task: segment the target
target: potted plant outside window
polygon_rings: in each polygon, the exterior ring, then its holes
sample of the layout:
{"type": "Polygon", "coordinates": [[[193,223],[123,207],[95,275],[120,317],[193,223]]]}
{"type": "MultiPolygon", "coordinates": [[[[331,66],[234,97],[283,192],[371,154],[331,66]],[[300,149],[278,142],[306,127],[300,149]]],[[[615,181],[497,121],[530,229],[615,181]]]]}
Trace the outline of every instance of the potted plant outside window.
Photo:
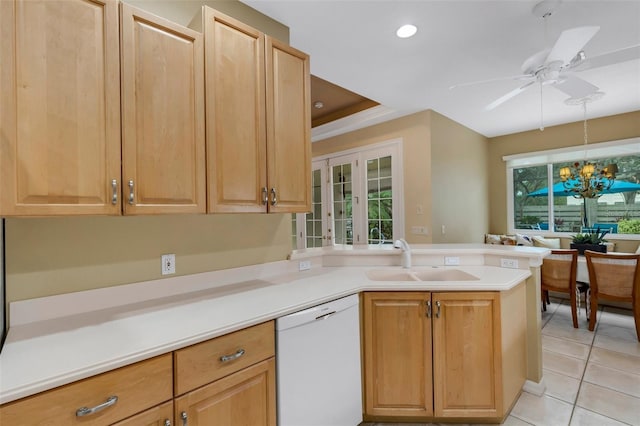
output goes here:
{"type": "Polygon", "coordinates": [[[595,229],[589,229],[582,233],[579,233],[573,236],[570,246],[571,249],[577,249],[579,254],[583,255],[585,250],[595,251],[605,253],[607,252],[607,247],[604,243],[608,241],[603,238],[609,232],[608,230],[600,231],[600,227],[595,229]]]}

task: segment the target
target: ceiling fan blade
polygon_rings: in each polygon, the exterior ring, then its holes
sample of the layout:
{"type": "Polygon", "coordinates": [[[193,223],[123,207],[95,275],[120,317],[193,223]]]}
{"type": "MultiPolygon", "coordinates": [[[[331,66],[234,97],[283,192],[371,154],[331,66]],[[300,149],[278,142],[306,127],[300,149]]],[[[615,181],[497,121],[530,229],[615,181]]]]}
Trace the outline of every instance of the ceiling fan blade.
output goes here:
{"type": "Polygon", "coordinates": [[[502,77],[476,81],[457,84],[453,85],[449,87],[450,90],[455,88],[468,86],[487,83],[499,81],[510,80],[519,80],[532,78],[535,76],[528,74],[523,74],[519,75],[505,77],[502,77]]]}
{"type": "Polygon", "coordinates": [[[493,110],[493,109],[514,97],[523,92],[530,86],[535,83],[535,79],[534,81],[529,82],[522,86],[511,91],[486,106],[485,109],[487,111],[493,110]]]}
{"type": "Polygon", "coordinates": [[[550,52],[545,62],[548,63],[559,61],[563,64],[569,63],[576,55],[590,40],[599,30],[600,26],[586,26],[584,27],[578,27],[563,31],[550,52]]]}
{"type": "Polygon", "coordinates": [[[592,57],[577,62],[568,68],[574,71],[583,71],[589,69],[611,65],[632,60],[640,59],[640,45],[635,45],[592,57]]]}
{"type": "Polygon", "coordinates": [[[576,99],[580,99],[597,92],[599,89],[598,87],[576,76],[572,75],[568,75],[564,80],[559,81],[553,85],[555,88],[565,93],[571,97],[576,99]]]}

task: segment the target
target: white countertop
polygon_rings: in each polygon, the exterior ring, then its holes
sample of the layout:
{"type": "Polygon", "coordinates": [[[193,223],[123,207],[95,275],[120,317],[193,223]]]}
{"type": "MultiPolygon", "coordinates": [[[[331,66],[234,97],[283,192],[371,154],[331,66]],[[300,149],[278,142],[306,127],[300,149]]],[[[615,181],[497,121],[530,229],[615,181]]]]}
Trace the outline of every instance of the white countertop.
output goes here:
{"type": "MultiPolygon", "coordinates": [[[[108,288],[21,302],[12,305],[12,319],[15,310],[16,321],[12,321],[0,359],[0,404],[14,400],[139,361],[348,295],[370,290],[487,291],[505,291],[520,283],[531,275],[529,269],[510,269],[483,265],[437,266],[462,270],[478,277],[475,281],[441,282],[404,281],[400,282],[372,281],[365,274],[372,266],[323,267],[316,258],[312,270],[297,272],[298,261],[287,261],[108,288]]],[[[531,250],[517,255],[539,260],[548,253],[544,250],[531,250]]],[[[413,269],[432,269],[434,266],[417,266],[413,269]]],[[[399,259],[395,252],[391,252],[393,261],[399,259]]],[[[488,246],[476,245],[470,251],[488,246]]]]}

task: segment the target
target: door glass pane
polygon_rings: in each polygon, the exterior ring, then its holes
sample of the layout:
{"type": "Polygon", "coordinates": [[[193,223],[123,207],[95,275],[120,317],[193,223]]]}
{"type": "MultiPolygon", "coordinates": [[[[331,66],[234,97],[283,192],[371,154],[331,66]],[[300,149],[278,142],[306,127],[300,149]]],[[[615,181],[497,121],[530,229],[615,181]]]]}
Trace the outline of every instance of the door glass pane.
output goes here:
{"type": "Polygon", "coordinates": [[[353,198],[352,189],[352,177],[351,162],[345,164],[332,166],[333,204],[334,233],[335,244],[353,244],[353,210],[352,202],[353,198]]]}
{"type": "Polygon", "coordinates": [[[321,169],[315,169],[312,173],[312,212],[305,214],[306,228],[306,244],[307,248],[316,247],[322,247],[322,224],[321,207],[322,203],[321,178],[321,169]]]}
{"type": "Polygon", "coordinates": [[[367,160],[367,193],[368,239],[368,244],[390,244],[394,241],[393,230],[393,218],[391,164],[391,156],[367,160]]]}

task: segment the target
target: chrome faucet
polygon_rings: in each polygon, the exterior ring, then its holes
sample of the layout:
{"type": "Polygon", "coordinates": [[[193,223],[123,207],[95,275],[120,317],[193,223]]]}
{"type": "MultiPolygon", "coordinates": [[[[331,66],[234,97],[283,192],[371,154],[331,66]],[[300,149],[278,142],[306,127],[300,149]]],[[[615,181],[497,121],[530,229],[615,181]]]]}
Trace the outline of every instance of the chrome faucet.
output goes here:
{"type": "Polygon", "coordinates": [[[394,248],[398,248],[402,250],[402,267],[407,269],[411,268],[411,250],[409,245],[405,239],[399,239],[394,242],[394,248]]]}

